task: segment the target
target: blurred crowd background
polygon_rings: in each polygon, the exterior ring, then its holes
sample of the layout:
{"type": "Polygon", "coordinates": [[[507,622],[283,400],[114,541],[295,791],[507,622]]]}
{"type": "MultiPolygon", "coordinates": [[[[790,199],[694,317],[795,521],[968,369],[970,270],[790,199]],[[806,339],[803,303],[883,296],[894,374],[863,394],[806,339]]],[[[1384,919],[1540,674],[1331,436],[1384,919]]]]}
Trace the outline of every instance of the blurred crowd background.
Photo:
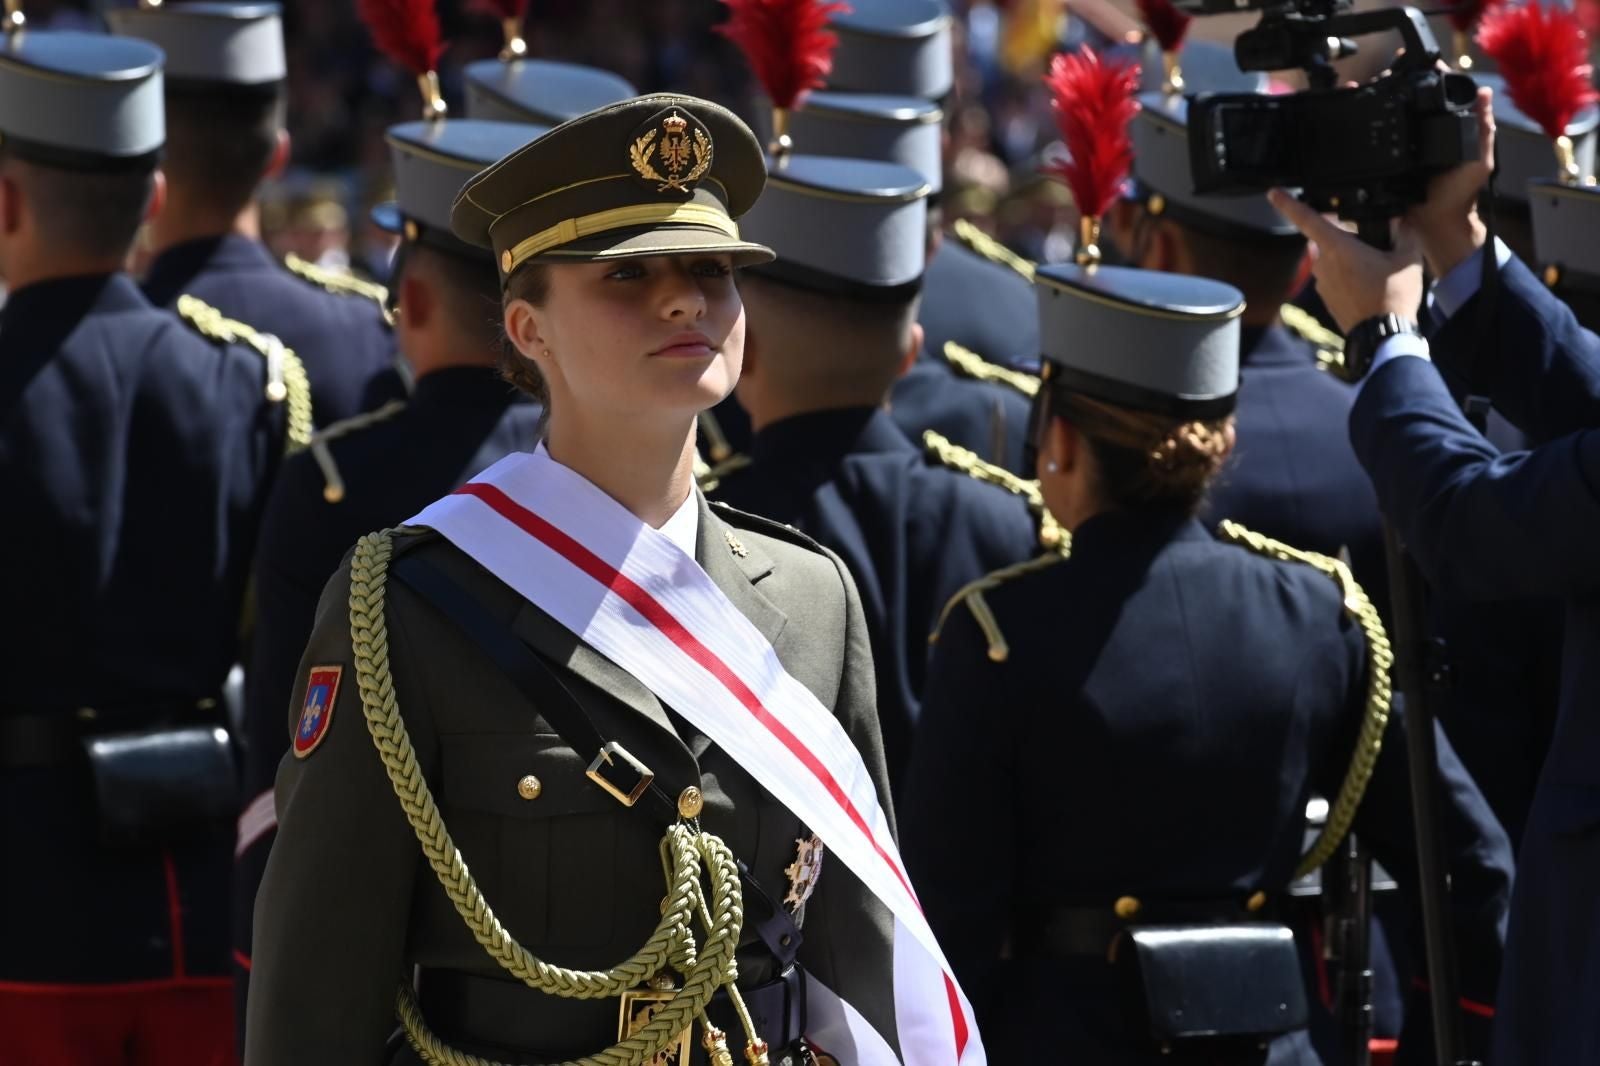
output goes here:
{"type": "MultiPolygon", "coordinates": [[[[1066,257],[1073,245],[1077,216],[1064,186],[1039,174],[1040,160],[1056,137],[1041,74],[1049,51],[1088,37],[1099,43],[1136,40],[1141,30],[1132,0],[947,0],[956,15],[956,85],[951,101],[944,205],[947,223],[964,217],[1028,258],[1050,262],[1066,257]]],[[[392,195],[383,130],[394,122],[421,117],[414,80],[377,54],[352,2],[281,0],[287,40],[293,166],[264,190],[263,235],[276,252],[383,280],[394,239],[368,223],[369,208],[392,195]]],[[[616,72],[642,90],[680,90],[723,103],[748,119],[754,115],[749,70],[734,45],[711,30],[727,11],[719,0],[531,0],[525,33],[532,56],[594,65],[616,72]]],[[[480,0],[437,0],[446,49],[439,74],[453,113],[461,114],[463,65],[499,53],[503,37],[497,14],[480,0]]],[[[35,26],[99,28],[100,9],[133,0],[28,0],[29,20],[35,26]]],[[[1260,17],[1254,12],[1195,20],[1189,37],[1226,41],[1260,17]]],[[[1368,65],[1392,53],[1380,38],[1362,39],[1368,65]]],[[[1441,45],[1449,41],[1448,30],[1438,21],[1441,45]]]]}

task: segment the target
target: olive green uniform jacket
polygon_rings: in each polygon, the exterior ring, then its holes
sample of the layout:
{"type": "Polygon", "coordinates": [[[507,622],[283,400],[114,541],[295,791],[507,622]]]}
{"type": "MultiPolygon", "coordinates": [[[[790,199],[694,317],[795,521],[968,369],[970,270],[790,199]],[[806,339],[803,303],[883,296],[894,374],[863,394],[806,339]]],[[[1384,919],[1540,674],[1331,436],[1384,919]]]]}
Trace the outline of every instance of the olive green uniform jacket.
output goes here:
{"type": "MultiPolygon", "coordinates": [[[[396,987],[420,969],[425,1014],[429,971],[447,970],[512,980],[473,938],[426,863],[369,735],[355,678],[349,615],[349,559],[326,587],[296,683],[292,730],[313,668],[343,667],[327,733],[308,757],[286,756],[276,780],[278,834],[258,897],[245,1052],[247,1066],[413,1062],[409,1048],[394,1053],[396,987]]],[[[664,826],[641,805],[629,810],[584,776],[592,755],[568,748],[519,689],[448,619],[396,579],[387,583],[388,651],[399,707],[445,823],[498,919],[537,958],[574,969],[605,969],[633,955],[657,924],[665,888],[658,848],[664,826]],[[531,773],[542,785],[536,799],[524,799],[518,782],[531,773]]],[[[696,783],[704,793],[703,828],[722,837],[774,901],[789,891],[788,868],[808,831],[734,760],[627,674],[431,530],[408,530],[395,536],[395,558],[414,552],[435,565],[552,665],[606,738],[620,742],[673,788],[696,783]]],[[[889,812],[885,767],[874,706],[873,668],[858,593],[840,562],[797,532],[702,500],[696,558],[721,590],[772,643],[784,667],[834,713],[860,751],[889,812]]],[[[893,1045],[892,916],[841,863],[827,860],[805,912],[800,964],[857,1008],[893,1045]]],[[[559,1000],[532,989],[519,989],[515,1019],[462,1004],[473,1031],[452,1036],[468,1048],[550,1062],[598,1052],[617,1040],[618,1001],[559,1000]],[[538,1047],[506,1047],[507,1034],[525,1031],[532,1011],[551,1021],[538,1047]]],[[[776,967],[747,924],[738,957],[741,987],[770,981],[776,967]]]]}

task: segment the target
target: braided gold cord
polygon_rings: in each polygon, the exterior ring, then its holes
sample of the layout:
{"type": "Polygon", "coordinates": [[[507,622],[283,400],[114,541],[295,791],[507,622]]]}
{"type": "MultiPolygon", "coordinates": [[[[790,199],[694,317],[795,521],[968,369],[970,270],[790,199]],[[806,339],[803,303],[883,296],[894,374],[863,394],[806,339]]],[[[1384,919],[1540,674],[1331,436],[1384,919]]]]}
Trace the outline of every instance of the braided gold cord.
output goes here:
{"type": "Polygon", "coordinates": [[[1351,827],[1382,748],[1384,733],[1392,711],[1391,669],[1394,659],[1391,645],[1379,613],[1343,562],[1317,553],[1302,551],[1251,531],[1234,522],[1224,520],[1219,530],[1224,539],[1267,557],[1309,565],[1329,576],[1340,586],[1345,611],[1360,624],[1370,652],[1365,711],[1355,751],[1322,831],[1293,874],[1297,880],[1318,868],[1333,855],[1351,827]]]}
{"type": "MultiPolygon", "coordinates": [[[[552,995],[586,999],[616,997],[647,982],[673,963],[687,966],[683,987],[637,1033],[602,1052],[576,1060],[564,1066],[638,1066],[660,1052],[694,1022],[719,986],[732,983],[736,974],[734,955],[742,927],[742,900],[736,859],[720,839],[682,821],[668,828],[664,843],[670,874],[661,921],[647,943],[633,957],[607,971],[576,971],[545,963],[524,949],[498,921],[445,827],[417,760],[398,706],[389,665],[385,610],[387,570],[392,553],[392,530],[369,534],[359,541],[351,563],[349,607],[353,658],[364,718],[398,799],[429,863],[463,921],[497,964],[532,988],[552,995]],[[696,953],[690,926],[699,915],[706,915],[708,933],[703,948],[696,953]],[[712,888],[708,912],[699,877],[703,863],[712,888]]],[[[397,1014],[415,1051],[431,1066],[491,1066],[487,1061],[452,1050],[427,1030],[408,984],[402,984],[397,997],[397,1014]]]]}
{"type": "Polygon", "coordinates": [[[1036,265],[1013,251],[966,219],[960,219],[955,222],[952,228],[957,239],[971,250],[995,263],[1010,268],[1031,283],[1035,278],[1036,265]]]}
{"type": "Polygon", "coordinates": [[[1038,480],[1025,479],[1007,469],[985,461],[972,451],[951,441],[935,430],[924,430],[922,439],[926,452],[940,464],[974,478],[997,486],[1023,499],[1039,520],[1038,538],[1041,546],[1064,557],[1070,555],[1071,535],[1047,509],[1038,480]]]}
{"type": "Polygon", "coordinates": [[[947,342],[944,347],[945,358],[958,372],[976,380],[1005,385],[1031,399],[1037,394],[1041,385],[1041,379],[1036,375],[991,362],[975,352],[952,340],[947,342]]]}
{"type": "Polygon", "coordinates": [[[287,426],[285,454],[292,454],[309,446],[314,432],[312,402],[309,380],[302,360],[290,349],[283,348],[283,377],[286,390],[287,426]]]}
{"type": "Polygon", "coordinates": [[[310,445],[314,431],[313,407],[309,379],[302,360],[275,336],[261,333],[245,323],[225,316],[216,308],[192,295],[179,295],[176,305],[177,313],[203,335],[215,341],[243,344],[255,350],[267,363],[269,401],[286,403],[287,417],[285,454],[292,454],[310,445]],[[281,355],[281,383],[273,379],[273,360],[281,355]],[[273,390],[279,383],[284,393],[277,396],[273,390]]]}

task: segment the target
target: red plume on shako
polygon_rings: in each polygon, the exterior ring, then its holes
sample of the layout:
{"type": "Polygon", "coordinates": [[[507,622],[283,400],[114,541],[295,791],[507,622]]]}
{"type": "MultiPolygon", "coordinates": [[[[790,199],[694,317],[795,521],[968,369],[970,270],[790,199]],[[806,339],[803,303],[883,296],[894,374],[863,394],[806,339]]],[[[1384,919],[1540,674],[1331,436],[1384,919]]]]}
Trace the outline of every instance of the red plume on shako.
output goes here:
{"type": "Polygon", "coordinates": [[[1179,55],[1193,17],[1180,10],[1169,0],[1136,0],[1137,8],[1146,27],[1161,49],[1163,58],[1163,81],[1161,91],[1169,95],[1183,93],[1184,82],[1179,63],[1179,55]]]}
{"type": "Polygon", "coordinates": [[[780,161],[792,147],[788,132],[788,115],[807,91],[822,87],[832,68],[832,57],[839,38],[827,28],[830,17],[850,11],[849,5],[837,0],[721,0],[730,11],[729,20],[715,27],[715,31],[737,44],[773,105],[774,113],[772,154],[780,161]]]}
{"type": "Polygon", "coordinates": [[[1070,189],[1081,215],[1079,247],[1075,257],[1080,265],[1088,266],[1100,261],[1098,244],[1101,217],[1113,205],[1133,163],[1130,123],[1140,106],[1136,98],[1140,73],[1137,63],[1108,61],[1093,49],[1085,48],[1075,53],[1056,55],[1044,82],[1052,93],[1052,109],[1069,158],[1046,167],[1044,171],[1061,179],[1070,189]]]}
{"type": "Polygon", "coordinates": [[[529,50],[523,32],[523,27],[530,0],[470,0],[467,10],[483,14],[498,19],[502,27],[505,43],[498,57],[504,62],[524,57],[529,50]]]}
{"type": "Polygon", "coordinates": [[[1547,6],[1531,1],[1519,7],[1498,7],[1485,15],[1476,36],[1481,50],[1496,61],[1511,101],[1540,127],[1553,142],[1563,181],[1575,184],[1582,176],[1567,129],[1579,112],[1600,99],[1592,80],[1587,38],[1576,13],[1553,3],[1547,6]]]}
{"type": "Polygon", "coordinates": [[[392,61],[416,76],[424,101],[424,118],[442,120],[447,110],[439,85],[436,66],[445,49],[433,0],[357,0],[359,14],[371,33],[376,47],[392,61]]]}

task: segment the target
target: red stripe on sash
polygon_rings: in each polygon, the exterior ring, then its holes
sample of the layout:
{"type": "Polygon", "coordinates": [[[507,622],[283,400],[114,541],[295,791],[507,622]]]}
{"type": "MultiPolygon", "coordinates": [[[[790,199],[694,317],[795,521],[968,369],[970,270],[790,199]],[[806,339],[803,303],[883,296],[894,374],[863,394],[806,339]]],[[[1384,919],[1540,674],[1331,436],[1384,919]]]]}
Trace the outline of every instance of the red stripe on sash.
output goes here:
{"type": "MultiPolygon", "coordinates": [[[[793,756],[800,760],[859,829],[916,902],[916,896],[905,873],[877,840],[859,810],[825,765],[766,708],[757,696],[722,660],[706,647],[645,589],[545,519],[517,503],[495,485],[468,482],[455,492],[475,497],[625,601],[724,686],[793,756]]],[[[968,1041],[967,1025],[952,978],[946,972],[943,977],[951,1009],[958,1060],[968,1041]]]]}

